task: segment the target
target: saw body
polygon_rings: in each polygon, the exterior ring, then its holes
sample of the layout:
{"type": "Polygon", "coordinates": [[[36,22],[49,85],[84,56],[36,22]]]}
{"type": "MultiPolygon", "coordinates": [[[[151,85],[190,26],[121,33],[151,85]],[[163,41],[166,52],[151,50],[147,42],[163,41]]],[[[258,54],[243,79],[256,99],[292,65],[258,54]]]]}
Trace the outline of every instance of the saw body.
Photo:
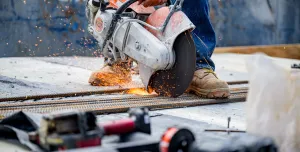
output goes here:
{"type": "Polygon", "coordinates": [[[156,10],[152,7],[145,8],[141,5],[137,5],[136,0],[111,0],[108,2],[102,1],[99,10],[95,13],[87,9],[87,14],[89,21],[89,31],[98,42],[104,56],[108,58],[110,63],[125,61],[132,59],[138,63],[140,76],[144,84],[148,91],[153,90],[159,94],[175,97],[181,95],[188,86],[192,79],[195,68],[195,48],[193,40],[191,38],[190,33],[195,27],[185,14],[179,10],[184,0],[177,0],[174,5],[162,7],[156,10]],[[181,43],[179,45],[174,43],[181,43]]]}

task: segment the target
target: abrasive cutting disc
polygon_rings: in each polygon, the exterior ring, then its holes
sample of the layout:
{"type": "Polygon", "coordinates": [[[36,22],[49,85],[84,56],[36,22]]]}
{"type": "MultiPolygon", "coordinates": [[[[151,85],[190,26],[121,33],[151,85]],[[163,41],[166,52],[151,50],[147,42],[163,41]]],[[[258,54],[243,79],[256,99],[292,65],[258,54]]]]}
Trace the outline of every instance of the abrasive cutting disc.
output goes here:
{"type": "Polygon", "coordinates": [[[177,37],[173,46],[173,49],[175,53],[176,58],[174,66],[171,69],[167,70],[161,70],[156,72],[151,76],[148,87],[147,88],[149,92],[152,92],[153,90],[160,95],[172,97],[177,97],[181,95],[185,92],[189,85],[192,80],[195,71],[196,53],[195,45],[190,33],[188,32],[184,32],[177,37]]]}

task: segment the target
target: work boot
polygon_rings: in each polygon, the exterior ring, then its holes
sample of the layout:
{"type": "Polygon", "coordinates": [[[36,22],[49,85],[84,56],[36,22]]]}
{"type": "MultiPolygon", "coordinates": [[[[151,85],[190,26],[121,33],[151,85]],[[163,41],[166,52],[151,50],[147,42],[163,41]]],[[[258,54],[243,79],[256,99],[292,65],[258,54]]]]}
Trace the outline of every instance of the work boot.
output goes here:
{"type": "Polygon", "coordinates": [[[125,84],[131,82],[131,71],[130,66],[126,63],[120,63],[120,64],[106,65],[102,68],[99,70],[92,73],[89,79],[89,83],[94,86],[115,86],[125,84]]]}
{"type": "Polygon", "coordinates": [[[200,69],[196,71],[195,71],[193,79],[187,91],[188,92],[194,93],[199,96],[209,98],[226,98],[230,96],[230,91],[228,85],[225,81],[220,80],[212,70],[208,69],[200,69]]]}

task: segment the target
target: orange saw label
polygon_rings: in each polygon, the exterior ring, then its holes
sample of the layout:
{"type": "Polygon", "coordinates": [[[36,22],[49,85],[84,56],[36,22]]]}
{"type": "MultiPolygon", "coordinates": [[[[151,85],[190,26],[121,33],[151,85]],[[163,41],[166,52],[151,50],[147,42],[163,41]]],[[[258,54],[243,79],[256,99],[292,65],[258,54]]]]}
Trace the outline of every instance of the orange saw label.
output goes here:
{"type": "Polygon", "coordinates": [[[95,23],[96,31],[100,33],[103,31],[103,22],[102,18],[97,18],[95,23]]]}

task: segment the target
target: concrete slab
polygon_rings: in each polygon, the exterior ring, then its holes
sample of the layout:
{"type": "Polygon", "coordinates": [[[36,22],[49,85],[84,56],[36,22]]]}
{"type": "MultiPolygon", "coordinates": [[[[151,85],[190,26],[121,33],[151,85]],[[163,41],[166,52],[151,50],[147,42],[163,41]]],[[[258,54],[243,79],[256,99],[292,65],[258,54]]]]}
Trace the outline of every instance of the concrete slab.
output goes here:
{"type": "MultiPolygon", "coordinates": [[[[68,58],[1,58],[0,61],[1,62],[0,69],[0,97],[5,97],[20,96],[53,93],[73,92],[78,91],[83,91],[104,90],[109,87],[93,87],[88,84],[88,79],[92,71],[100,68],[104,64],[102,59],[87,58],[83,57],[79,59],[75,57],[68,58]]],[[[138,78],[134,77],[135,82],[131,84],[113,87],[108,88],[131,87],[142,87],[142,85],[138,78]]]]}
{"type": "Polygon", "coordinates": [[[227,127],[227,118],[231,116],[230,126],[237,129],[244,130],[246,129],[245,108],[245,103],[229,103],[227,104],[211,105],[195,107],[182,108],[178,109],[172,109],[157,111],[158,113],[170,115],[174,116],[188,119],[207,123],[224,127],[227,127]]]}
{"type": "MultiPolygon", "coordinates": [[[[84,91],[106,89],[105,87],[92,87],[87,82],[91,72],[96,70],[103,66],[103,58],[79,57],[55,57],[33,58],[0,58],[0,81],[1,89],[0,97],[5,97],[25,95],[34,95],[38,94],[80,91],[84,91]],[[28,88],[21,85],[18,81],[26,83],[28,88]]],[[[243,80],[247,79],[247,73],[244,66],[243,59],[239,56],[231,55],[223,57],[219,54],[214,57],[217,64],[217,72],[219,73],[219,77],[225,80],[231,81],[238,80],[243,80]],[[235,57],[236,59],[229,62],[226,60],[235,57]]],[[[143,86],[138,76],[133,76],[134,83],[120,87],[143,86]]]]}
{"type": "MultiPolygon", "coordinates": [[[[0,58],[0,97],[7,97],[25,95],[30,95],[50,93],[56,93],[80,91],[99,90],[108,89],[105,87],[93,87],[88,84],[88,79],[91,72],[100,68],[103,64],[103,58],[79,57],[47,57],[43,58],[0,58]]],[[[232,103],[230,104],[212,105],[206,106],[187,108],[164,110],[157,111],[158,113],[171,116],[209,123],[214,125],[227,126],[227,117],[232,117],[232,127],[240,129],[246,129],[245,118],[244,103],[232,103]]],[[[220,79],[228,81],[248,80],[248,75],[245,62],[249,55],[229,54],[217,54],[212,57],[216,64],[216,71],[220,79]]],[[[300,62],[299,60],[273,58],[273,60],[283,66],[290,67],[291,64],[300,62]]],[[[141,82],[138,76],[133,76],[134,83],[126,86],[116,86],[117,88],[122,87],[131,87],[142,86],[141,82]]],[[[118,114],[113,116],[117,118],[118,114]]]]}

